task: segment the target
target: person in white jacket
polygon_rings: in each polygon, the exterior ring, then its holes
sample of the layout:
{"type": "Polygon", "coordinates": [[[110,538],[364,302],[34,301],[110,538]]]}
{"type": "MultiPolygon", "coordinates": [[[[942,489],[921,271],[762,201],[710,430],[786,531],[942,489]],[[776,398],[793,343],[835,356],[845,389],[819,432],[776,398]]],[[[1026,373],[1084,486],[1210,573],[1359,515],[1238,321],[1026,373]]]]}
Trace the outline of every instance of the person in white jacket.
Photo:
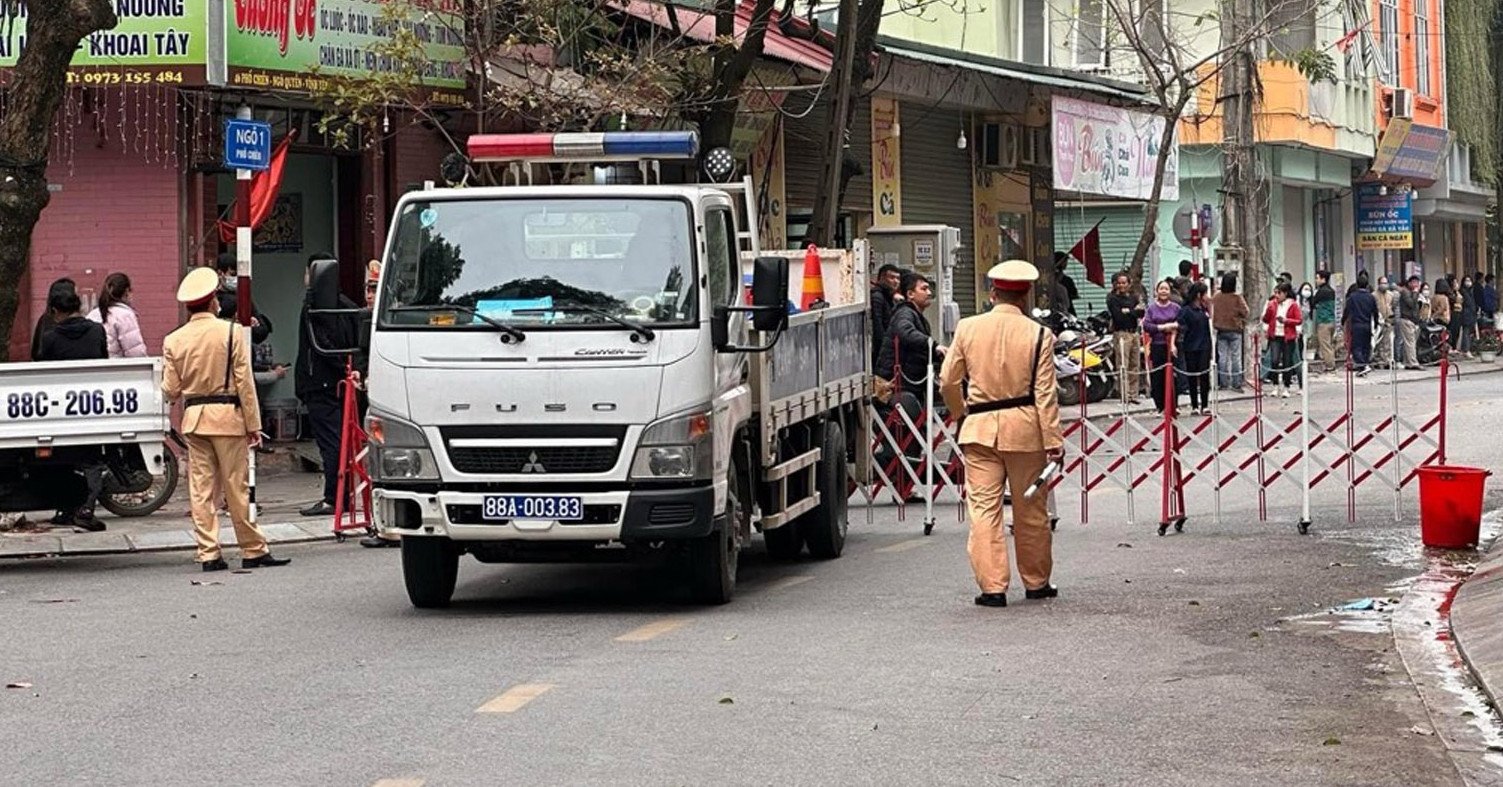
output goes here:
{"type": "Polygon", "coordinates": [[[131,292],[131,283],[126,273],[111,273],[105,280],[103,291],[99,298],[97,307],[87,315],[88,319],[104,326],[107,339],[107,346],[110,358],[125,358],[144,357],[149,354],[141,332],[137,315],[129,303],[131,292]]]}

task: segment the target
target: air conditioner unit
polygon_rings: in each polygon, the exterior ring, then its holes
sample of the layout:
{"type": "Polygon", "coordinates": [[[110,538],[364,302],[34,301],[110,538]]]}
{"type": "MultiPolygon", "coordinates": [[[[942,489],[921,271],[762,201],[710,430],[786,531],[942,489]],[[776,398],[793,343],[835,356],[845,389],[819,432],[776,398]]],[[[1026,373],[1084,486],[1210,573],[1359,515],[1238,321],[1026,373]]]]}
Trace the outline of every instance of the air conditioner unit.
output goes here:
{"type": "Polygon", "coordinates": [[[1021,161],[1024,166],[1048,166],[1052,164],[1051,136],[1050,127],[1029,127],[1024,130],[1021,148],[1021,161]]]}
{"type": "Polygon", "coordinates": [[[978,152],[980,167],[995,169],[1015,169],[1019,164],[1020,128],[1014,123],[984,123],[978,135],[980,146],[978,152]]]}
{"type": "Polygon", "coordinates": [[[1414,96],[1413,91],[1405,88],[1394,88],[1389,97],[1389,117],[1396,119],[1412,119],[1414,112],[1414,96]]]}

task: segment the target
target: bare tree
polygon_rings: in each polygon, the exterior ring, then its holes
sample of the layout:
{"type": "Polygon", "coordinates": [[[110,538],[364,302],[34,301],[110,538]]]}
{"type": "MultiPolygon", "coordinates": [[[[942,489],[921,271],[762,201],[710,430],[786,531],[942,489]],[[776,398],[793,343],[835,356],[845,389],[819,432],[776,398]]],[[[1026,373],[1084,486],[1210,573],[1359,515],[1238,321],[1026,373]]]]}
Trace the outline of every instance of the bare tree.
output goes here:
{"type": "MultiPolygon", "coordinates": [[[[697,124],[704,148],[729,146],[746,80],[762,51],[775,0],[754,0],[746,24],[738,25],[738,0],[717,0],[706,24],[705,12],[664,2],[656,6],[662,17],[651,21],[632,17],[618,0],[471,0],[459,5],[450,0],[395,0],[383,6],[384,17],[398,32],[374,48],[387,67],[375,74],[329,76],[316,93],[336,110],[325,123],[338,137],[344,124],[372,131],[395,108],[444,130],[454,125],[443,121],[456,107],[433,102],[427,74],[431,69],[425,41],[411,29],[417,22],[444,27],[450,40],[462,41],[470,82],[463,109],[471,119],[468,130],[481,132],[499,127],[545,129],[551,131],[596,130],[620,118],[651,124],[681,120],[697,124]]],[[[462,139],[451,133],[450,141],[456,152],[464,153],[462,139]]]]}
{"type": "MultiPolygon", "coordinates": [[[[50,0],[27,3],[27,41],[7,86],[7,110],[0,122],[0,347],[8,346],[20,299],[19,281],[28,269],[33,229],[50,200],[46,177],[53,119],[65,93],[67,69],[81,40],[93,32],[113,28],[118,22],[109,0],[50,0]]],[[[0,17],[7,26],[21,15],[22,4],[16,0],[0,1],[0,17]]]]}
{"type": "MultiPolygon", "coordinates": [[[[1227,11],[1208,11],[1196,14],[1177,12],[1163,0],[1105,0],[1114,27],[1112,33],[1138,61],[1143,83],[1167,120],[1159,141],[1152,188],[1145,206],[1144,224],[1128,270],[1133,282],[1142,284],[1145,262],[1155,242],[1164,178],[1169,160],[1175,151],[1177,126],[1189,107],[1212,85],[1222,86],[1217,102],[1226,97],[1226,84],[1238,85],[1239,95],[1249,99],[1244,110],[1250,113],[1261,90],[1249,55],[1290,16],[1291,10],[1316,9],[1318,0],[1276,0],[1262,4],[1259,14],[1238,14],[1237,24],[1217,27],[1238,0],[1220,0],[1227,11]],[[1234,67],[1246,83],[1226,79],[1234,67]]],[[[1262,256],[1244,258],[1247,268],[1265,265],[1262,256]]],[[[1253,165],[1249,139],[1247,166],[1249,176],[1253,165]]],[[[1266,224],[1266,198],[1262,203],[1262,222],[1266,224]]],[[[1249,292],[1249,298],[1259,297],[1263,293],[1249,292]]]]}

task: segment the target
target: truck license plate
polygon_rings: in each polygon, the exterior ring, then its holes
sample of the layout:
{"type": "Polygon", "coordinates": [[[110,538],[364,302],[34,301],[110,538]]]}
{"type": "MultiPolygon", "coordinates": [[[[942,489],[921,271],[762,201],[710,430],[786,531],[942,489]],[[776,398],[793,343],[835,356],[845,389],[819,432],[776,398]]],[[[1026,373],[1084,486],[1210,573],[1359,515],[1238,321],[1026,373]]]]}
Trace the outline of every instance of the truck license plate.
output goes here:
{"type": "Polygon", "coordinates": [[[582,499],[577,497],[514,495],[489,495],[484,498],[482,508],[482,518],[489,521],[508,520],[534,520],[577,521],[583,519],[583,508],[582,499]]]}

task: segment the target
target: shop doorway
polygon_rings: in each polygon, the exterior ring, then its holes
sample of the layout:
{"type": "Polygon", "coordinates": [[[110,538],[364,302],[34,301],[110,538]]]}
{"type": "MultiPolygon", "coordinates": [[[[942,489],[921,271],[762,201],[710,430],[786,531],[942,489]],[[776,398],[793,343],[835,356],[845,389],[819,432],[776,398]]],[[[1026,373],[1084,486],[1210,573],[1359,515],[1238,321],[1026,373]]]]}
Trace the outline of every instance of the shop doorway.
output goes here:
{"type": "MultiPolygon", "coordinates": [[[[288,156],[275,206],[253,236],[253,272],[252,295],[257,307],[272,323],[271,345],[276,364],[294,364],[298,347],[298,322],[305,292],[304,275],[309,257],[314,254],[333,254],[340,260],[342,289],[358,303],[362,294],[363,260],[358,259],[358,229],[360,220],[360,157],[298,151],[295,146],[288,156]]],[[[220,216],[230,217],[235,194],[235,178],[231,175],[218,175],[216,185],[220,216]]],[[[295,397],[291,373],[266,391],[266,403],[295,397]]],[[[233,252],[233,245],[223,245],[220,251],[233,252]]]]}

